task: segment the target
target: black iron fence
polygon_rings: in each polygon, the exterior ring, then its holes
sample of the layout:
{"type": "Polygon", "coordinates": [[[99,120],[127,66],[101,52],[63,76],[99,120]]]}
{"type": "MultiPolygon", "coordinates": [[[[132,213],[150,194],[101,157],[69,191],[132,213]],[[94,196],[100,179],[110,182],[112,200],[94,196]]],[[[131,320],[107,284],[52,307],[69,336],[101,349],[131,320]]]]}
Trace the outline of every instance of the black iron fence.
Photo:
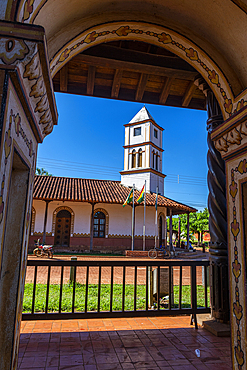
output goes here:
{"type": "Polygon", "coordinates": [[[196,314],[210,312],[209,302],[208,269],[209,261],[125,261],[96,261],[90,260],[76,261],[54,260],[28,260],[23,307],[22,320],[37,320],[87,318],[100,318],[177,315],[189,314],[194,315],[196,324],[196,314]]]}

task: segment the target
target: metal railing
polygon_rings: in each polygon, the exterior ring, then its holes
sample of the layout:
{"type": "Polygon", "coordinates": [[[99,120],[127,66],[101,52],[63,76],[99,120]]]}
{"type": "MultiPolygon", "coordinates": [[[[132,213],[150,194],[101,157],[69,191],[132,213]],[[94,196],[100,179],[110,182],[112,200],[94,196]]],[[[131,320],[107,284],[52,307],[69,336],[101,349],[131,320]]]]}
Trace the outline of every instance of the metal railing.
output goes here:
{"type": "Polygon", "coordinates": [[[161,316],[190,314],[194,316],[196,326],[196,314],[211,312],[208,303],[209,298],[208,285],[208,271],[209,261],[125,261],[94,261],[90,260],[76,261],[54,260],[28,260],[27,267],[26,284],[31,284],[31,306],[30,310],[22,315],[22,320],[33,320],[97,318],[131,317],[144,316],[161,316]],[[71,308],[68,312],[64,312],[63,301],[65,290],[69,286],[71,294],[71,308]],[[52,295],[51,288],[56,285],[58,303],[56,308],[49,306],[52,295]],[[40,300],[37,291],[41,286],[46,288],[43,294],[43,308],[36,308],[36,300],[40,300]],[[94,309],[89,306],[90,295],[93,290],[96,295],[94,309]],[[190,304],[184,302],[185,288],[190,297],[190,304]],[[108,309],[102,310],[101,306],[106,298],[108,303],[108,309]],[[116,295],[115,291],[116,287],[120,287],[120,292],[116,295]],[[166,292],[166,297],[162,298],[162,289],[166,292]],[[78,302],[84,308],[78,309],[78,302]],[[130,308],[126,307],[128,294],[128,304],[130,308]],[[117,300],[118,308],[114,309],[117,300]],[[167,286],[163,289],[162,284],[167,286]],[[201,288],[198,294],[198,287],[201,288]],[[200,297],[200,304],[197,303],[200,297]],[[107,293],[103,293],[107,289],[107,293]]]}

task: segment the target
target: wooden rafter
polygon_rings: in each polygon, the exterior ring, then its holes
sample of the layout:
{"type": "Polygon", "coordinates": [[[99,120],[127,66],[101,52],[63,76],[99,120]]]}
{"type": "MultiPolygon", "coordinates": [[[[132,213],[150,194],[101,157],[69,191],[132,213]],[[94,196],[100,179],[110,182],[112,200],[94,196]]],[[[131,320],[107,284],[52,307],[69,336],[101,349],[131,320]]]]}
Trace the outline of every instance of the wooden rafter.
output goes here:
{"type": "Polygon", "coordinates": [[[123,71],[118,69],[116,69],[114,76],[112,87],[111,93],[111,97],[114,98],[118,98],[120,88],[121,84],[122,77],[123,71]]]}
{"type": "Polygon", "coordinates": [[[86,55],[90,55],[98,57],[106,58],[110,58],[114,60],[121,60],[126,62],[135,60],[136,63],[158,66],[182,70],[193,71],[193,67],[190,66],[187,62],[175,55],[171,53],[168,55],[162,55],[149,52],[155,48],[151,47],[151,44],[145,52],[126,48],[121,48],[107,44],[102,44],[97,46],[97,48],[91,49],[87,49],[85,52],[86,55]]]}
{"type": "Polygon", "coordinates": [[[148,79],[148,74],[141,74],[138,85],[135,96],[135,100],[137,101],[141,101],[143,97],[148,79]]]}
{"type": "Polygon", "coordinates": [[[65,92],[66,93],[68,89],[68,63],[63,66],[63,67],[60,71],[60,90],[61,92],[65,92]]]}
{"type": "Polygon", "coordinates": [[[174,79],[172,78],[166,78],[166,80],[163,86],[161,93],[159,97],[159,103],[161,104],[165,104],[169,95],[171,87],[172,84],[174,79]]]}
{"type": "Polygon", "coordinates": [[[180,58],[169,51],[162,49],[158,46],[144,45],[143,43],[124,40],[117,42],[102,44],[89,48],[82,53],[76,56],[60,71],[53,77],[54,90],[64,92],[75,94],[132,101],[140,101],[144,103],[167,105],[178,107],[187,107],[195,109],[205,109],[205,96],[202,92],[208,88],[206,83],[194,68],[185,61],[180,58]]]}
{"type": "Polygon", "coordinates": [[[87,94],[89,95],[93,95],[94,92],[95,78],[96,67],[91,65],[89,65],[88,68],[87,85],[87,94]]]}
{"type": "Polygon", "coordinates": [[[186,70],[163,67],[153,65],[149,65],[141,63],[130,62],[112,59],[99,57],[83,54],[78,54],[74,59],[78,62],[89,64],[90,66],[110,68],[136,72],[146,74],[178,78],[190,80],[192,81],[198,74],[196,71],[190,71],[186,70]]]}
{"type": "Polygon", "coordinates": [[[190,82],[186,91],[183,97],[182,102],[182,107],[188,107],[195,91],[196,89],[196,84],[195,86],[194,82],[190,82]]]}

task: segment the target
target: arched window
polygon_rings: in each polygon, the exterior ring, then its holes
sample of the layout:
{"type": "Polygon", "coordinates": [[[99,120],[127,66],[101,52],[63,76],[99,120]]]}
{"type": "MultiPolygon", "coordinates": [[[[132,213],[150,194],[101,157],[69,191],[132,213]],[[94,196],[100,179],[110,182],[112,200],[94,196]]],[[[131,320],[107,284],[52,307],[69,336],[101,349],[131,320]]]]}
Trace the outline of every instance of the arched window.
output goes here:
{"type": "Polygon", "coordinates": [[[136,166],[136,152],[134,149],[132,152],[132,168],[135,168],[136,166]]]}
{"type": "Polygon", "coordinates": [[[156,170],[158,170],[158,159],[159,157],[157,152],[156,155],[156,168],[155,166],[156,170]]]}
{"type": "Polygon", "coordinates": [[[71,213],[67,210],[63,210],[59,211],[56,216],[55,236],[55,245],[65,246],[69,246],[71,227],[71,213]]]}
{"type": "Polygon", "coordinates": [[[99,211],[94,214],[94,215],[93,236],[96,237],[103,238],[105,237],[105,233],[106,217],[104,213],[100,211],[99,211]]]}
{"type": "Polygon", "coordinates": [[[139,149],[138,154],[138,167],[142,167],[142,149],[139,149]]]}
{"type": "Polygon", "coordinates": [[[155,168],[155,152],[153,150],[153,168],[155,168]]]}

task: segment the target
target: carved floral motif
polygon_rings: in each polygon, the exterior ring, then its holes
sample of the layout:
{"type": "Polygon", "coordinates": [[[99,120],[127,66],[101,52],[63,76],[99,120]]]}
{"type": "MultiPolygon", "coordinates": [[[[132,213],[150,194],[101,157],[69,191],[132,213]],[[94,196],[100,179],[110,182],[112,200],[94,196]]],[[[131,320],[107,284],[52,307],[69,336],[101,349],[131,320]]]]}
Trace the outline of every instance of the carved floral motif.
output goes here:
{"type": "Polygon", "coordinates": [[[0,58],[4,64],[5,64],[9,65],[13,63],[17,60],[21,60],[25,58],[25,56],[29,53],[29,49],[24,40],[20,40],[12,38],[10,38],[0,37],[0,58]]]}
{"type": "MultiPolygon", "coordinates": [[[[121,25],[116,27],[116,29],[111,29],[109,25],[104,31],[95,31],[97,30],[90,31],[80,37],[75,45],[73,41],[53,59],[55,60],[51,62],[51,72],[53,72],[59,64],[63,63],[67,59],[75,55],[75,51],[84,44],[89,45],[99,41],[101,37],[103,42],[105,40],[105,35],[123,37],[129,37],[133,34],[139,35],[143,35],[147,38],[150,38],[150,42],[155,41],[168,46],[169,49],[176,53],[176,49],[180,49],[178,53],[180,56],[182,51],[184,59],[189,59],[191,65],[195,64],[196,69],[203,69],[206,73],[209,84],[214,85],[214,88],[218,89],[219,93],[223,99],[223,107],[226,113],[230,116],[234,113],[240,110],[243,106],[247,105],[247,101],[242,98],[235,106],[235,110],[233,110],[233,98],[230,94],[230,90],[225,91],[223,79],[224,79],[223,75],[220,76],[218,72],[209,63],[204,61],[205,58],[202,51],[196,48],[196,46],[192,47],[186,46],[187,41],[183,41],[179,42],[175,41],[175,36],[170,33],[162,31],[158,32],[147,30],[147,25],[138,24],[140,25],[121,25]]],[[[218,145],[226,150],[226,144],[222,143],[224,145],[218,145]]]]}
{"type": "MultiPolygon", "coordinates": [[[[32,140],[28,140],[28,138],[24,130],[21,125],[21,118],[18,112],[16,116],[11,109],[9,119],[9,125],[4,137],[5,138],[4,143],[4,148],[5,158],[4,163],[5,165],[2,178],[0,192],[0,224],[3,219],[4,205],[3,197],[4,193],[5,183],[5,178],[6,168],[11,151],[12,142],[12,138],[11,133],[12,125],[14,125],[15,132],[17,137],[21,136],[23,140],[28,149],[28,153],[30,158],[32,158],[31,177],[34,178],[35,168],[35,160],[36,156],[34,151],[33,146],[32,140]]],[[[27,217],[29,223],[30,214],[27,214],[26,219],[27,217]]]]}
{"type": "Polygon", "coordinates": [[[4,203],[3,199],[5,184],[5,178],[6,168],[8,160],[11,150],[12,139],[11,134],[11,128],[13,120],[12,111],[11,109],[11,114],[9,118],[9,125],[7,130],[5,133],[4,149],[5,155],[5,159],[4,163],[5,165],[4,169],[1,183],[0,198],[0,223],[1,223],[3,219],[4,207],[4,203]]]}
{"type": "Polygon", "coordinates": [[[17,19],[18,21],[32,24],[40,10],[48,0],[23,0],[22,3],[21,10],[17,16],[17,19]],[[21,12],[22,16],[20,14],[21,12]]]}
{"type": "Polygon", "coordinates": [[[234,246],[234,260],[232,263],[232,270],[233,278],[235,282],[235,300],[232,307],[237,327],[237,344],[234,348],[235,359],[237,363],[239,370],[242,369],[245,362],[244,353],[242,349],[241,342],[241,322],[243,315],[243,308],[240,302],[239,291],[239,278],[241,275],[241,265],[238,259],[238,237],[240,233],[240,225],[237,220],[236,197],[238,191],[237,184],[235,180],[235,173],[243,174],[246,170],[246,160],[241,160],[236,168],[232,168],[231,173],[231,184],[229,187],[229,193],[233,203],[233,220],[231,223],[231,233],[232,233],[235,245],[234,246]]]}
{"type": "Polygon", "coordinates": [[[243,140],[245,139],[246,141],[247,131],[247,121],[244,121],[231,130],[220,138],[214,141],[215,146],[218,151],[226,153],[228,152],[231,146],[236,145],[241,145],[243,140]]]}
{"type": "Polygon", "coordinates": [[[23,74],[23,78],[25,78],[31,81],[35,81],[31,87],[29,95],[34,102],[35,107],[34,112],[40,114],[39,123],[42,126],[44,135],[48,135],[52,130],[53,126],[52,121],[53,123],[48,99],[46,89],[39,57],[38,52],[37,52],[26,66],[23,74]]]}

